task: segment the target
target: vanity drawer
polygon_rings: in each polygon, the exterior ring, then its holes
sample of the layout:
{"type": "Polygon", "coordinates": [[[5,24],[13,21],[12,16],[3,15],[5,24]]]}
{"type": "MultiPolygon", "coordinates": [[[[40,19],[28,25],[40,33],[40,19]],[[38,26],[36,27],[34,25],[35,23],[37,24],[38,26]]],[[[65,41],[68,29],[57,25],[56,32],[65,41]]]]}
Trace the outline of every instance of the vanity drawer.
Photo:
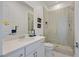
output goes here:
{"type": "Polygon", "coordinates": [[[10,53],[9,53],[3,57],[24,57],[24,48],[20,48],[22,49],[18,49],[10,53]]]}
{"type": "Polygon", "coordinates": [[[25,47],[26,51],[25,49],[26,53],[26,56],[30,53],[37,49],[42,45],[44,44],[40,41],[37,42],[35,42],[25,47]]]}

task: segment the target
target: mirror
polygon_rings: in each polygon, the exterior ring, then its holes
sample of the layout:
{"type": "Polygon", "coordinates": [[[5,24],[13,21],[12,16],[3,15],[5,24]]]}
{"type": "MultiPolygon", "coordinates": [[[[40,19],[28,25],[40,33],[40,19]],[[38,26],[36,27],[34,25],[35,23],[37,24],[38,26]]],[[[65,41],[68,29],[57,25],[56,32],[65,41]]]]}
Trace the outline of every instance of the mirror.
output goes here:
{"type": "Polygon", "coordinates": [[[34,17],[33,19],[34,16],[32,12],[31,14],[29,11],[28,16],[28,33],[29,35],[33,33],[32,32],[34,28],[32,27],[34,27],[33,24],[34,26],[33,22],[34,17]]]}

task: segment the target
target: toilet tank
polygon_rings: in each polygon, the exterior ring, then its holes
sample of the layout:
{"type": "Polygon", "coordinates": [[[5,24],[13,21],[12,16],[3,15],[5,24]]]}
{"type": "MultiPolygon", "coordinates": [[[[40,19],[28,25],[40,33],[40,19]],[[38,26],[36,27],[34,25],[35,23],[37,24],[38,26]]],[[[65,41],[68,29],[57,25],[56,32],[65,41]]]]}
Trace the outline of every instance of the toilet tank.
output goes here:
{"type": "Polygon", "coordinates": [[[54,45],[50,43],[44,43],[45,47],[45,56],[48,57],[53,57],[53,53],[54,45]]]}

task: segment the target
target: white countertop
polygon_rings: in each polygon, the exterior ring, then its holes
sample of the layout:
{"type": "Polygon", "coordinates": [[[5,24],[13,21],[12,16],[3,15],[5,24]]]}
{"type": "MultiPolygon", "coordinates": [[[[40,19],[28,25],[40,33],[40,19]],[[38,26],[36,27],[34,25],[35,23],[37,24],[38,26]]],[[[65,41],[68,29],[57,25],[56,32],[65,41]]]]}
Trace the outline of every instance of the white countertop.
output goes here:
{"type": "Polygon", "coordinates": [[[2,55],[5,55],[15,50],[23,47],[35,42],[40,40],[45,37],[41,36],[36,36],[34,37],[28,37],[21,39],[16,39],[12,40],[4,41],[3,46],[3,51],[2,55]]]}

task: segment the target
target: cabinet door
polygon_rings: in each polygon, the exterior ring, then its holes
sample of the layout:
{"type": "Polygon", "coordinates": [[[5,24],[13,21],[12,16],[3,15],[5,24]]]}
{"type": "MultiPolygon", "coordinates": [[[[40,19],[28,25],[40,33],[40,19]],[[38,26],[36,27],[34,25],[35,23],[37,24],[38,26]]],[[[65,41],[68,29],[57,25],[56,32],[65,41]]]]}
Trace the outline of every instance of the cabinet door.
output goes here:
{"type": "Polygon", "coordinates": [[[24,57],[24,48],[20,49],[19,49],[8,54],[3,57],[24,57]]]}
{"type": "Polygon", "coordinates": [[[37,57],[44,57],[45,55],[45,51],[44,46],[40,46],[36,51],[37,51],[37,57]]]}
{"type": "Polygon", "coordinates": [[[31,54],[27,55],[27,57],[34,57],[33,53],[29,53],[31,54]]]}
{"type": "Polygon", "coordinates": [[[45,55],[44,51],[44,47],[42,46],[36,49],[36,50],[31,53],[26,56],[28,57],[44,57],[45,55]]]}

